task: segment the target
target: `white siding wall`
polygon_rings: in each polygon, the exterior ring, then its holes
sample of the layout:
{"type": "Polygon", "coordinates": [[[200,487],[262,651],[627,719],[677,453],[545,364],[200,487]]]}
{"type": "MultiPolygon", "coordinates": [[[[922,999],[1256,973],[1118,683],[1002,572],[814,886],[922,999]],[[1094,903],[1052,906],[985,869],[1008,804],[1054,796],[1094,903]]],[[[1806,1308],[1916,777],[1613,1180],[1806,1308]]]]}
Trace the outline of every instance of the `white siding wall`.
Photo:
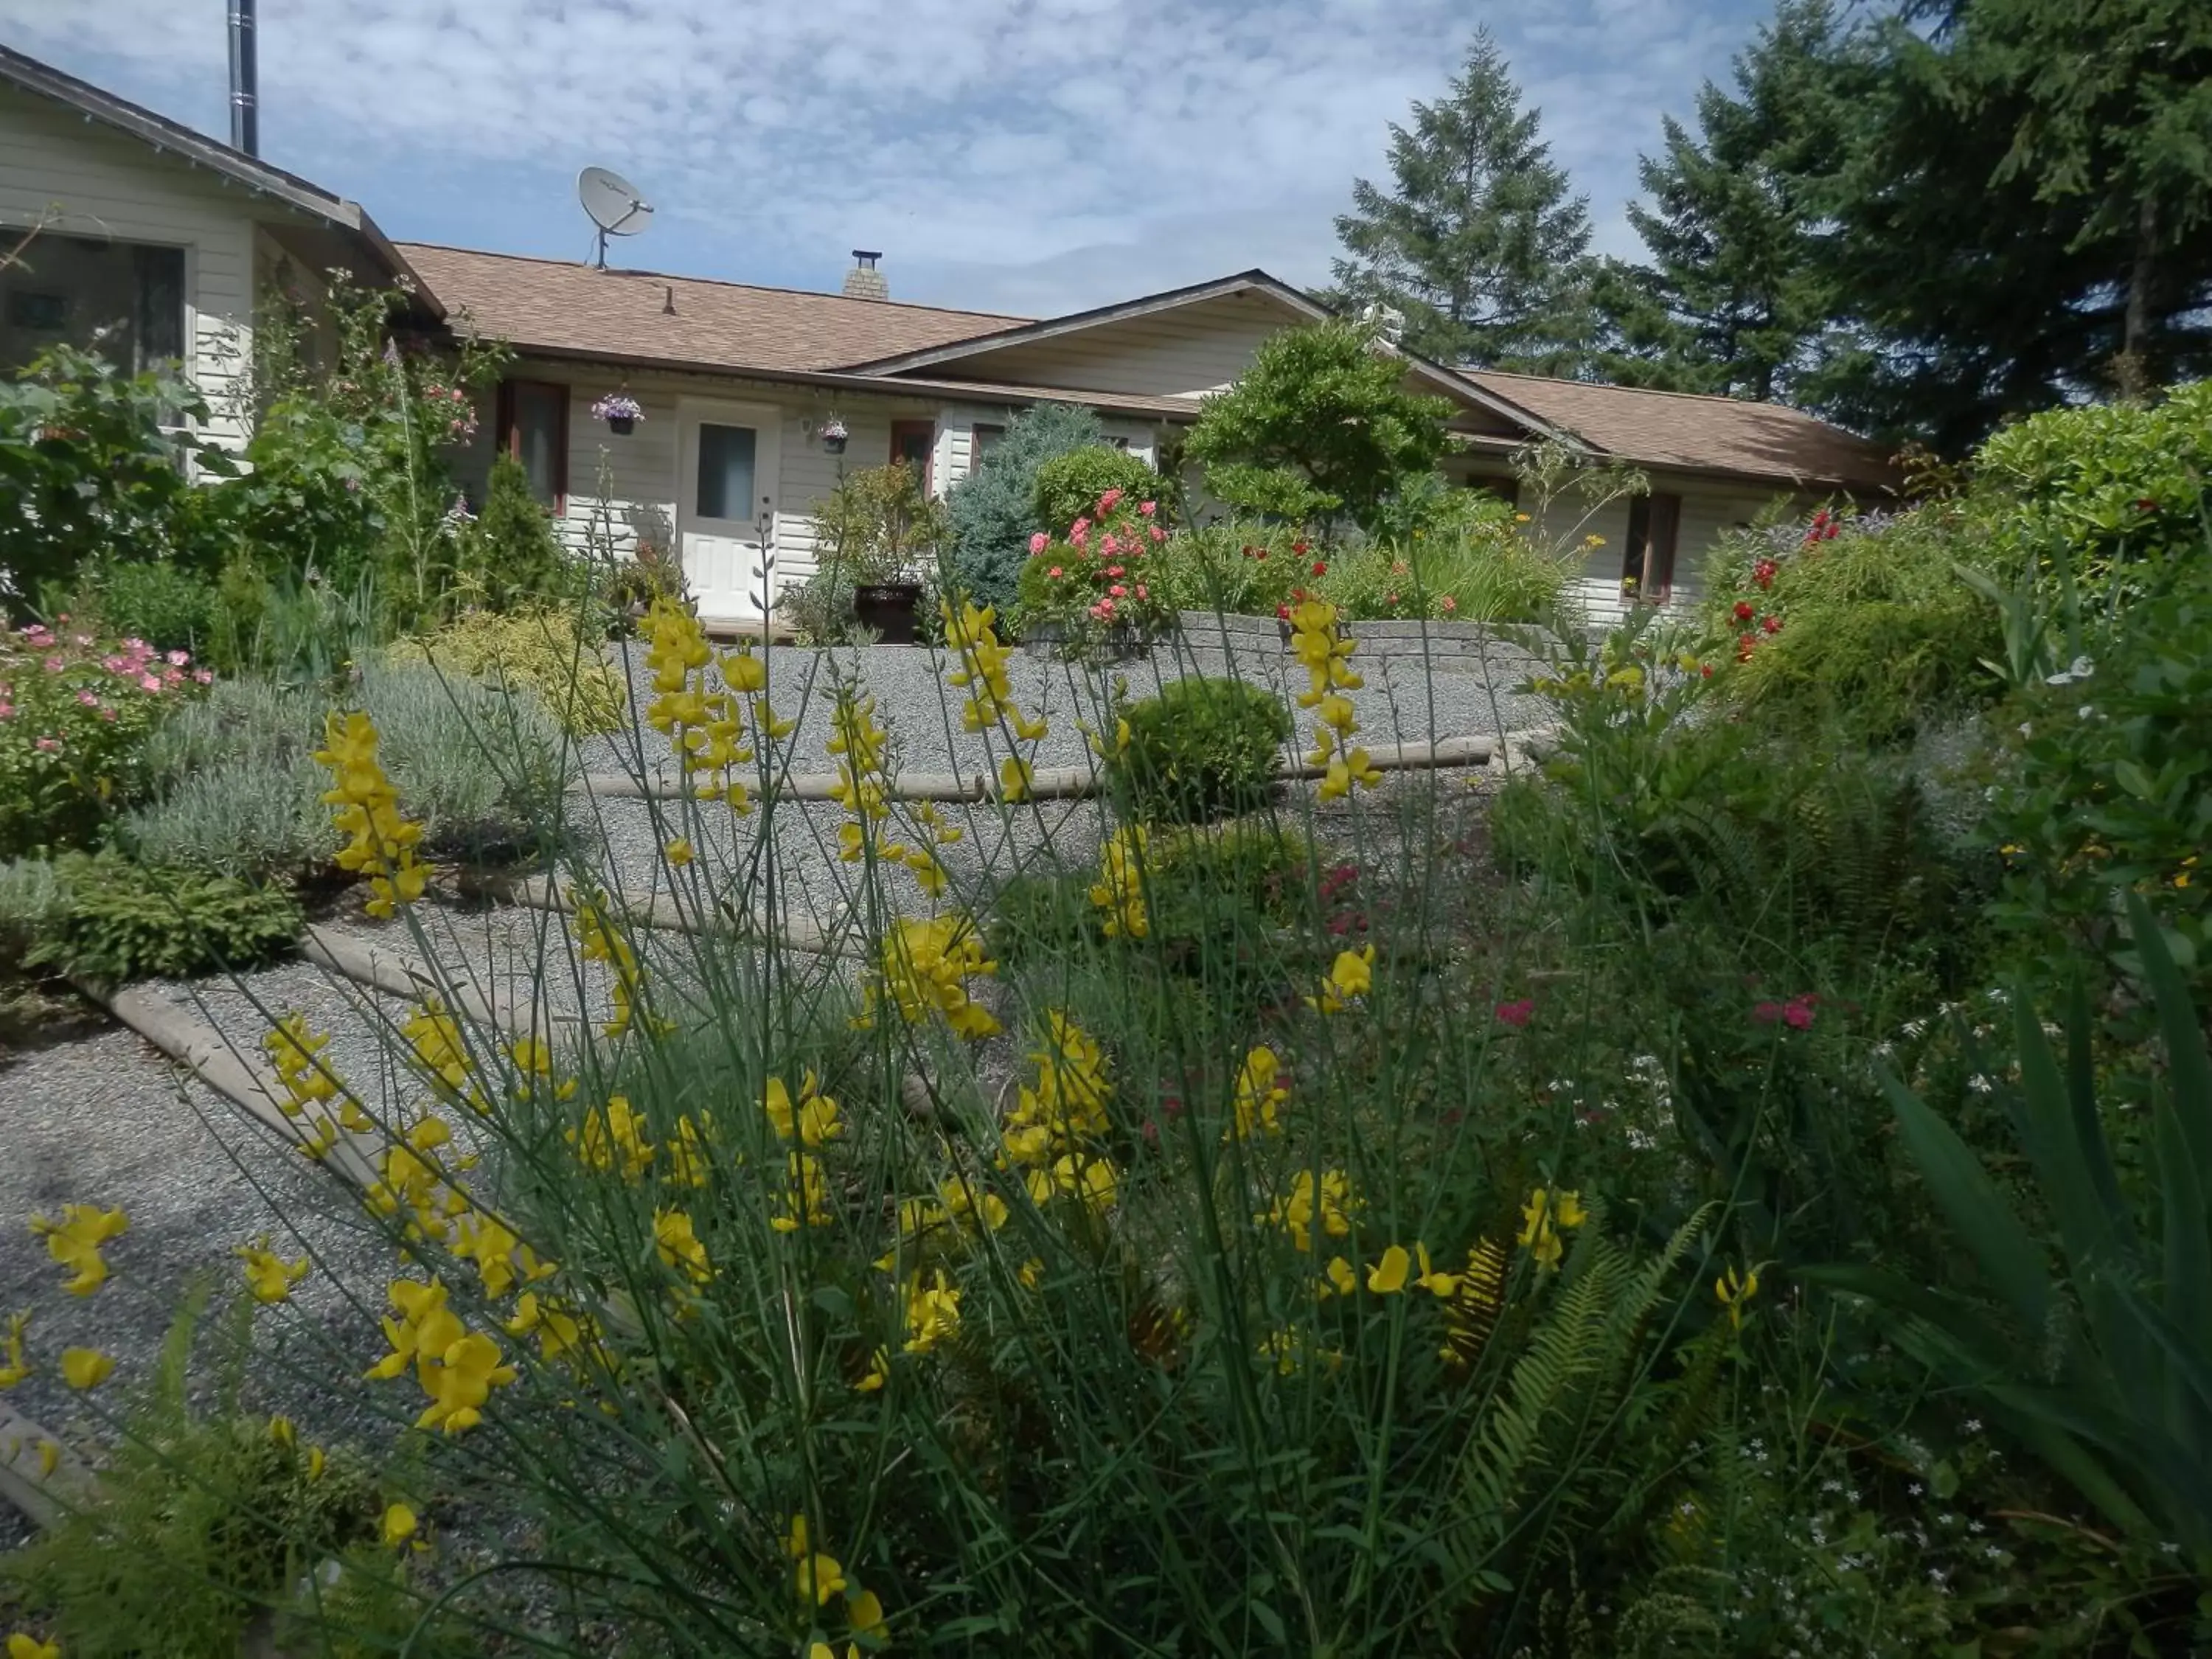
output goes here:
{"type": "Polygon", "coordinates": [[[191,372],[211,408],[208,435],[232,444],[243,440],[242,381],[249,360],[252,324],[255,218],[280,216],[284,210],[177,157],[161,155],[138,141],[70,113],[52,101],[9,88],[0,88],[0,226],[20,228],[41,224],[63,234],[181,246],[185,249],[186,337],[192,347],[191,372]]]}
{"type": "MultiPolygon", "coordinates": [[[[1732,527],[1750,522],[1775,499],[1786,496],[1808,510],[1820,498],[1781,489],[1762,495],[1740,486],[1656,473],[1650,475],[1653,489],[1680,495],[1682,504],[1669,609],[1685,610],[1698,603],[1707,561],[1721,536],[1732,527]]],[[[1605,544],[1589,554],[1581,586],[1581,598],[1592,623],[1602,625],[1620,621],[1627,609],[1620,586],[1630,507],[1624,500],[1607,506],[1578,532],[1574,529],[1581,515],[1569,502],[1555,503],[1545,527],[1555,536],[1594,532],[1605,538],[1605,544]]]]}
{"type": "Polygon", "coordinates": [[[1299,319],[1279,305],[1256,294],[1243,294],[1085,330],[1058,338],[1008,348],[946,365],[943,372],[956,378],[1146,396],[1194,396],[1224,388],[1242,374],[1262,340],[1299,319]]]}

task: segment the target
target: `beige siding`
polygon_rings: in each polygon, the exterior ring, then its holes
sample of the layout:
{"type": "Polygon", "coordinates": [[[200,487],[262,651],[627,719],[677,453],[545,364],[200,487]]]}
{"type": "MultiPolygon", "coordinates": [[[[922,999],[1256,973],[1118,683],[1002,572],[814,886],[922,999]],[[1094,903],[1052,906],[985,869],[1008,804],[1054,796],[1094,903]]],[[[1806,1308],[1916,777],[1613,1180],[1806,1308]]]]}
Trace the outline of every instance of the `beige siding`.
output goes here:
{"type": "Polygon", "coordinates": [[[1194,396],[1223,389],[1241,374],[1262,340],[1299,319],[1271,299],[1249,292],[1074,331],[1066,336],[1004,349],[945,365],[940,371],[955,378],[1140,396],[1194,396]]]}
{"type": "Polygon", "coordinates": [[[42,225],[69,234],[180,246],[185,249],[186,337],[191,347],[191,371],[211,407],[209,435],[233,443],[242,441],[246,412],[242,392],[252,340],[255,217],[277,216],[276,204],[258,202],[247,191],[26,92],[0,87],[0,223],[15,228],[42,225]]]}
{"type": "MultiPolygon", "coordinates": [[[[1808,512],[1819,498],[1780,489],[1765,495],[1743,486],[1654,473],[1650,477],[1654,490],[1680,494],[1683,501],[1669,608],[1685,611],[1698,603],[1708,561],[1720,538],[1731,528],[1748,523],[1778,498],[1789,499],[1808,512]]],[[[1605,544],[1589,554],[1580,589],[1583,603],[1593,624],[1617,623],[1626,612],[1620,582],[1629,508],[1625,500],[1605,507],[1578,532],[1573,528],[1580,514],[1565,503],[1556,503],[1546,526],[1555,537],[1594,533],[1605,537],[1605,544]]]]}

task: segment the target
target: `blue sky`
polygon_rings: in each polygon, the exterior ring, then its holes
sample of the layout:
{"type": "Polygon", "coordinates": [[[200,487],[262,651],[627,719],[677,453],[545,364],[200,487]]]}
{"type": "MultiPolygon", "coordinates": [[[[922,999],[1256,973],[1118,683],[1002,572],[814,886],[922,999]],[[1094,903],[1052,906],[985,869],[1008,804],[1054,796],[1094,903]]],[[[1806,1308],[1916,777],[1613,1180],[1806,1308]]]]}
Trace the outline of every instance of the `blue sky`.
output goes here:
{"type": "MultiPolygon", "coordinates": [[[[591,243],[572,184],[580,165],[609,164],[632,177],[659,210],[629,261],[650,268],[781,286],[834,289],[854,246],[880,248],[895,298],[1048,316],[1260,264],[1293,283],[1324,281],[1353,177],[1385,178],[1386,124],[1443,89],[1478,24],[1491,27],[1590,208],[1601,250],[1634,252],[1622,210],[1664,112],[1686,117],[1699,82],[1720,76],[1770,9],[1758,0],[1541,0],[1516,6],[1419,0],[259,0],[263,154],[273,161],[363,204],[391,236],[581,259],[591,243]]],[[[225,0],[0,0],[0,40],[206,131],[227,137],[225,0]]]]}

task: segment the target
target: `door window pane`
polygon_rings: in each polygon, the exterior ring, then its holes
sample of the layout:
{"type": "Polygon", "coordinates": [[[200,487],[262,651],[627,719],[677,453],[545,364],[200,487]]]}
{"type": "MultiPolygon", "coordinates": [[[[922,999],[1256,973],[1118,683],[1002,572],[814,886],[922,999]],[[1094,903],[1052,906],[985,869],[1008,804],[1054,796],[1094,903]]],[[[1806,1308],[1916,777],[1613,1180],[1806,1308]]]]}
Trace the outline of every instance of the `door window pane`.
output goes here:
{"type": "Polygon", "coordinates": [[[528,475],[534,496],[550,510],[559,511],[565,489],[568,387],[548,383],[515,381],[508,386],[508,428],[503,438],[505,447],[517,458],[528,475]]]}
{"type": "Polygon", "coordinates": [[[698,456],[696,513],[700,518],[750,522],[753,511],[757,434],[753,428],[702,422],[698,428],[698,456]]]}
{"type": "Polygon", "coordinates": [[[926,421],[896,421],[891,426],[890,462],[905,464],[914,473],[926,494],[933,488],[932,463],[935,441],[934,423],[926,421]]]}
{"type": "Polygon", "coordinates": [[[0,369],[17,369],[52,345],[65,343],[97,351],[125,373],[140,373],[159,362],[181,359],[185,354],[185,255],[179,248],[45,234],[33,238],[18,251],[0,279],[0,369]]]}

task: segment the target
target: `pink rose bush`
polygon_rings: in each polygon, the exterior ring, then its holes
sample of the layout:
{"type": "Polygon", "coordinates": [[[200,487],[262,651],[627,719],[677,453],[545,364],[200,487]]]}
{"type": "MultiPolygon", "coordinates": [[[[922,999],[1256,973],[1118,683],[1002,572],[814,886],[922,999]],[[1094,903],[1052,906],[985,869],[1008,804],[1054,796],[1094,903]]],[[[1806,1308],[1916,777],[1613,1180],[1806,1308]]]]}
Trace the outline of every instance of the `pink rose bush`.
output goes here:
{"type": "Polygon", "coordinates": [[[1162,591],[1158,562],[1167,534],[1157,521],[1157,502],[1131,499],[1122,489],[1109,489],[1098,497],[1091,512],[1076,518],[1060,539],[1039,532],[1030,538],[1030,552],[1019,580],[1019,623],[1025,629],[1041,624],[1057,628],[1066,645],[1078,653],[1110,640],[1151,636],[1165,625],[1168,607],[1156,595],[1162,591]]]}
{"type": "Polygon", "coordinates": [[[137,794],[143,776],[138,758],[142,738],[167,711],[212,678],[180,649],[163,654],[137,638],[105,641],[85,633],[58,634],[42,623],[0,635],[0,857],[88,843],[109,812],[137,794]]]}

